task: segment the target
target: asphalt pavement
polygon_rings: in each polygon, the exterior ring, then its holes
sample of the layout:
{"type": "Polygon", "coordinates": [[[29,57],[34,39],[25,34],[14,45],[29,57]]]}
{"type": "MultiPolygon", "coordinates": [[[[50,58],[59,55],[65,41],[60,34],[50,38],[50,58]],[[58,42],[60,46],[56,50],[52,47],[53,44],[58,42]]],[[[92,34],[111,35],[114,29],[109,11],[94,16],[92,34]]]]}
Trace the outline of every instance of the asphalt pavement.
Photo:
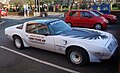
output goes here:
{"type": "MultiPolygon", "coordinates": [[[[24,50],[19,50],[14,47],[13,41],[12,41],[6,37],[4,33],[4,29],[10,26],[19,24],[29,20],[38,19],[43,19],[40,17],[30,17],[12,16],[8,16],[6,17],[2,17],[2,20],[5,22],[0,25],[0,73],[77,73],[75,72],[84,73],[120,73],[120,68],[117,66],[120,66],[119,59],[119,57],[117,57],[113,60],[105,61],[101,63],[89,63],[88,65],[80,67],[77,67],[70,64],[65,56],[63,55],[51,52],[42,50],[35,48],[27,48],[24,50]]],[[[119,31],[120,31],[119,27],[120,27],[119,21],[115,24],[117,25],[109,25],[107,30],[103,30],[112,33],[117,39],[120,46],[120,35],[119,31]]],[[[57,18],[62,19],[64,18],[56,17],[46,17],[49,18],[57,18]]]]}

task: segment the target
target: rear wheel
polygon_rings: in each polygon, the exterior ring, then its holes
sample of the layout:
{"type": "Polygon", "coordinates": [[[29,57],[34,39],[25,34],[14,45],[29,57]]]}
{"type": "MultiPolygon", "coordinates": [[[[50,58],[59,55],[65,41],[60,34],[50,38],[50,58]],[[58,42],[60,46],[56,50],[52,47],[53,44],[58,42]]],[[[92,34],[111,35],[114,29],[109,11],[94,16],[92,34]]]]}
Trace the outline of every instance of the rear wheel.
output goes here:
{"type": "Polygon", "coordinates": [[[73,47],[75,48],[71,48],[69,51],[68,49],[67,56],[71,64],[75,65],[80,66],[87,64],[89,62],[89,58],[87,53],[82,49],[81,48],[73,47]]]}
{"type": "Polygon", "coordinates": [[[96,24],[95,24],[94,28],[98,30],[101,30],[102,29],[102,25],[98,23],[96,24]]]}
{"type": "Polygon", "coordinates": [[[22,50],[20,49],[24,49],[24,45],[22,39],[18,36],[16,36],[12,39],[14,39],[14,44],[16,48],[22,50]]]}

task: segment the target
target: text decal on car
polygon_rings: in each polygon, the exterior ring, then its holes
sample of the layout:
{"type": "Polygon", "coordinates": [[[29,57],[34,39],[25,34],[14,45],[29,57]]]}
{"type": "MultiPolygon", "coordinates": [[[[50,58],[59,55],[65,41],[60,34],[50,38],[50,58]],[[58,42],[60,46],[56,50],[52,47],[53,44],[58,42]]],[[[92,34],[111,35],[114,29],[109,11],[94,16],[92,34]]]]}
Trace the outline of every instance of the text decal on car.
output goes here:
{"type": "Polygon", "coordinates": [[[46,40],[45,41],[44,37],[36,36],[32,35],[31,34],[28,38],[30,42],[42,44],[45,44],[46,40]]]}

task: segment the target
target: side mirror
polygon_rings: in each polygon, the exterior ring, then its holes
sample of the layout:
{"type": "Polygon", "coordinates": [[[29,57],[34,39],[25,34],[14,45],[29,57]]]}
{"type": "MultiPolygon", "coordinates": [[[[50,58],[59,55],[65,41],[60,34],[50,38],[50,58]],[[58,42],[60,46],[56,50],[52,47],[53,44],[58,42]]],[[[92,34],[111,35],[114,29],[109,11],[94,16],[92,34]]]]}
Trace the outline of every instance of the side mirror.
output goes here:
{"type": "Polygon", "coordinates": [[[41,34],[47,36],[51,34],[48,32],[41,34]]]}

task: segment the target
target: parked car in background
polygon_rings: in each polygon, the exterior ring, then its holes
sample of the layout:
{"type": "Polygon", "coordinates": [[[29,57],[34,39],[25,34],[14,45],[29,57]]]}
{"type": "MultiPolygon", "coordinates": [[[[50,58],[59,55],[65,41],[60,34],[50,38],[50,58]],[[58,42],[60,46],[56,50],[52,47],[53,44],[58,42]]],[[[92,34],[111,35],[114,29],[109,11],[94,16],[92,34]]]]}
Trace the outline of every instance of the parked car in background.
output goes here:
{"type": "Polygon", "coordinates": [[[17,49],[25,49],[25,47],[34,47],[46,50],[63,54],[67,56],[71,64],[73,64],[77,66],[79,66],[87,64],[89,62],[100,62],[105,59],[110,59],[115,53],[116,49],[118,45],[117,41],[113,35],[109,33],[102,31],[92,29],[82,28],[72,28],[65,23],[64,21],[57,19],[42,19],[40,20],[33,20],[25,22],[24,23],[9,27],[8,26],[5,30],[5,35],[14,41],[14,44],[17,49]]]}
{"type": "Polygon", "coordinates": [[[105,14],[96,10],[91,10],[94,12],[99,15],[104,17],[108,20],[109,24],[115,24],[117,20],[117,17],[115,15],[109,14],[105,14]]]}
{"type": "Polygon", "coordinates": [[[0,9],[0,12],[1,16],[7,16],[8,14],[8,12],[6,10],[0,9]]]}
{"type": "Polygon", "coordinates": [[[66,21],[69,25],[74,26],[79,26],[92,28],[99,29],[107,28],[108,20],[103,17],[98,15],[92,11],[88,10],[72,10],[74,11],[70,11],[66,14],[65,19],[65,23],[66,21]]]}

